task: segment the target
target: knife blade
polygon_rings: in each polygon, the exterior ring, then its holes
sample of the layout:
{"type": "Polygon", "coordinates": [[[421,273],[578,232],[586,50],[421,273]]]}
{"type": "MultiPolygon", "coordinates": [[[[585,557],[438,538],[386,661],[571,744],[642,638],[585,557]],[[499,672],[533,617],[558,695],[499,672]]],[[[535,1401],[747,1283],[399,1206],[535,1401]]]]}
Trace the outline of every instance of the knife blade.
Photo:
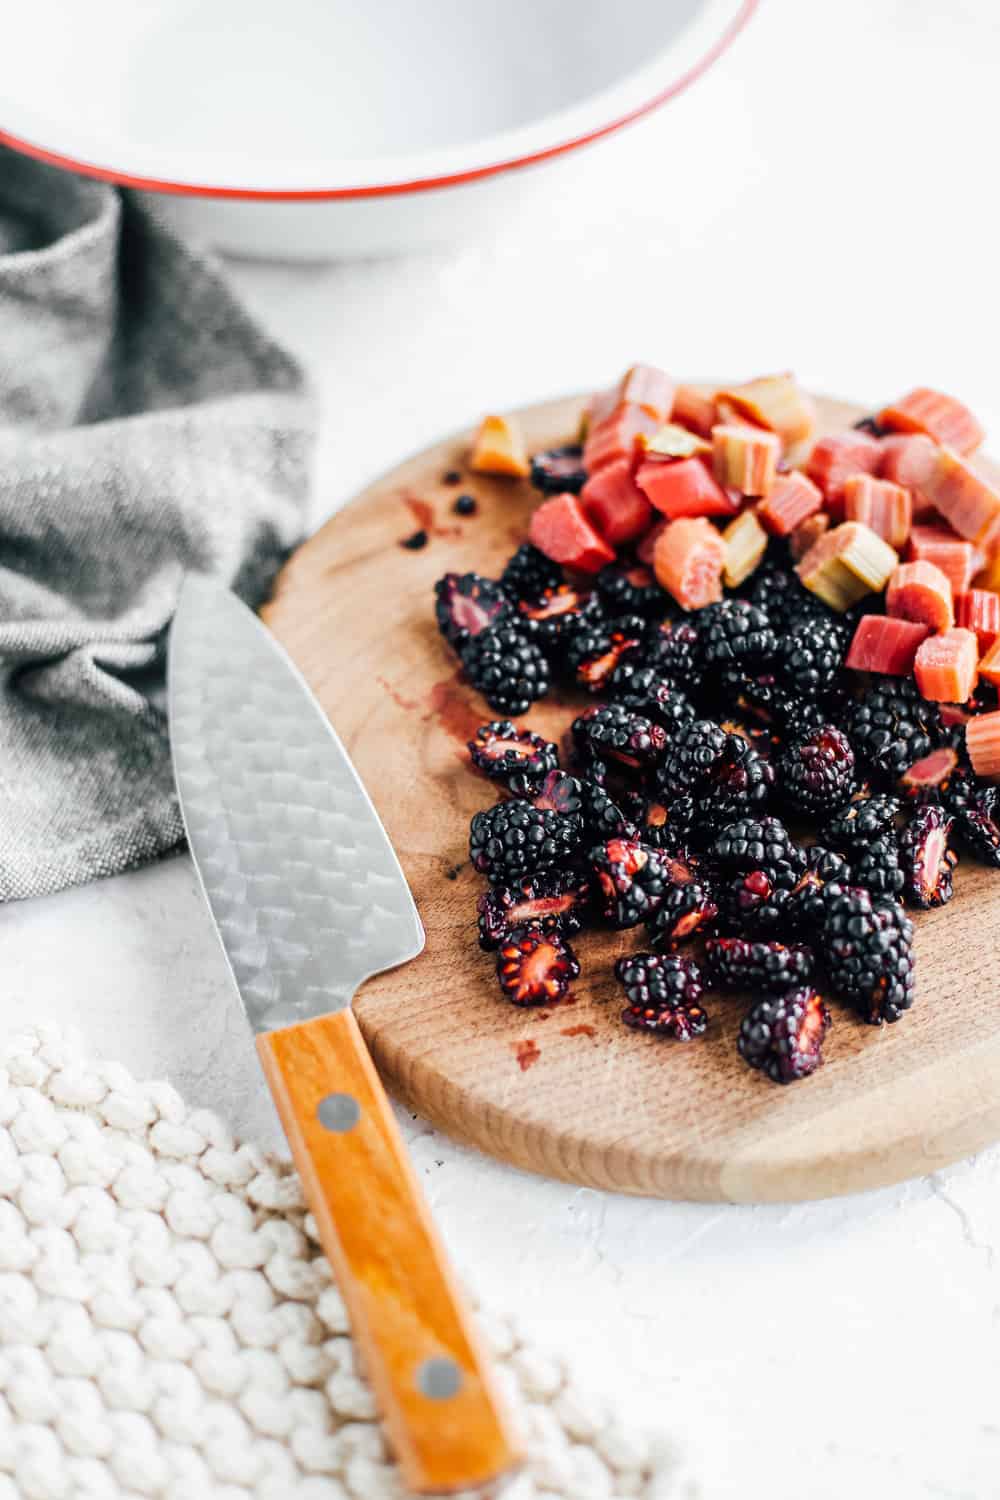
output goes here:
{"type": "Polygon", "coordinates": [[[234,595],[205,579],[189,574],[182,589],[169,641],[168,701],[175,779],[191,853],[300,1176],[351,1318],[389,1435],[409,1487],[420,1492],[481,1486],[511,1468],[519,1458],[518,1445],[349,1002],[365,978],[415,958],[425,945],[422,924],[392,845],[333,727],[276,639],[234,595]]]}

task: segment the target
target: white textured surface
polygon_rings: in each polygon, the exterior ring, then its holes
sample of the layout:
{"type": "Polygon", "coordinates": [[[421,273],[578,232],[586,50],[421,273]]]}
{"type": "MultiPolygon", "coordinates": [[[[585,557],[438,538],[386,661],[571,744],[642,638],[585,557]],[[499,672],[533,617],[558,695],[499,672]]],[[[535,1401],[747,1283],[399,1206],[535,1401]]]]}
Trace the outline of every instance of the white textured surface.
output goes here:
{"type": "MultiPolygon", "coordinates": [[[[750,373],[790,365],[814,388],[873,402],[921,380],[957,390],[1000,438],[997,369],[995,157],[1000,10],[988,0],[842,0],[837,6],[766,0],[743,40],[701,84],[652,121],[588,156],[586,195],[556,196],[546,221],[512,222],[480,244],[445,256],[326,269],[236,268],[238,282],[256,308],[313,366],[326,407],[316,520],[378,471],[482,411],[600,383],[636,357],[658,360],[680,373],[750,373]]],[[[473,1156],[412,1122],[407,1129],[434,1208],[451,1244],[493,1302],[518,1307],[536,1337],[570,1350],[586,1383],[627,1394],[632,1412],[685,1442],[710,1500],[821,1500],[888,1495],[917,1500],[993,1500],[1000,1471],[1000,1151],[902,1188],[812,1207],[714,1208],[631,1201],[535,1180],[473,1156]]],[[[245,1033],[186,860],[1,914],[0,953],[6,1024],[60,1015],[82,1025],[91,1045],[147,1076],[167,1073],[193,1102],[219,1108],[236,1128],[264,1140],[272,1127],[245,1033]]]]}

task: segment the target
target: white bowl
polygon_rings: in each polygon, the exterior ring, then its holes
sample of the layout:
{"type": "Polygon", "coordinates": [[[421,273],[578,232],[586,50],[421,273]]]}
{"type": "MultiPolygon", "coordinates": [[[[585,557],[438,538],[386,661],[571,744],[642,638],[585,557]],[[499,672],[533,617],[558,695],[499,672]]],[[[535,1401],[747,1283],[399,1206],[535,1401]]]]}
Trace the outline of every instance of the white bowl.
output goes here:
{"type": "Polygon", "coordinates": [[[302,257],[394,250],[451,237],[483,213],[496,214],[525,180],[514,170],[552,161],[629,123],[678,93],[718,57],[756,7],[755,0],[390,0],[33,0],[5,20],[0,85],[0,141],[79,172],[159,193],[167,216],[236,253],[302,257]]]}

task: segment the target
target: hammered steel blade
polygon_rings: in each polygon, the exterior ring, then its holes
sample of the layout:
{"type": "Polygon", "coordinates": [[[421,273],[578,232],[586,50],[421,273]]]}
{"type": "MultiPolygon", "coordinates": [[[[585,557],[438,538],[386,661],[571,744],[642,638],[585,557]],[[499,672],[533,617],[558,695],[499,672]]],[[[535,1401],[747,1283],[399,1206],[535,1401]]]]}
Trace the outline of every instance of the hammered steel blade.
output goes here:
{"type": "Polygon", "coordinates": [[[249,1020],[257,1032],[291,1025],[347,1006],[364,978],[417,956],[425,936],[406,881],[384,829],[338,737],[296,668],[263,624],[231,592],[191,574],[185,581],[171,632],[169,654],[169,708],[174,771],[191,852],[249,1020]]]}

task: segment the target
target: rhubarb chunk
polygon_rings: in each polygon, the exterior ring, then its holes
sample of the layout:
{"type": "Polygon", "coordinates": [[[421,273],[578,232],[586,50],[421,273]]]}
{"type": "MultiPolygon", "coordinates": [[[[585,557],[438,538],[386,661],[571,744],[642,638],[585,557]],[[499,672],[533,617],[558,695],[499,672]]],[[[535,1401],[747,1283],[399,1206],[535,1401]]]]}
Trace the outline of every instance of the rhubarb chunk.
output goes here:
{"type": "Polygon", "coordinates": [[[780,440],[775,433],[754,428],[743,423],[715,425],[712,431],[713,472],[721,485],[732,488],[744,495],[760,498],[770,494],[774,482],[780,450],[780,440]]]}
{"type": "Polygon", "coordinates": [[[580,501],[589,520],[611,546],[618,547],[634,541],[645,533],[652,523],[653,511],[649,501],[638,488],[632,476],[632,467],[629,459],[623,458],[602,467],[586,481],[580,493],[580,501]]]}
{"type": "Polygon", "coordinates": [[[869,592],[881,591],[898,564],[898,554],[882,539],[860,522],[846,522],[824,533],[797,565],[796,571],[803,584],[834,609],[843,612],[869,592]]]}
{"type": "Polygon", "coordinates": [[[655,547],[658,538],[670,523],[666,517],[657,520],[636,545],[636,556],[639,562],[649,567],[652,566],[655,547]]]}
{"type": "Polygon", "coordinates": [[[717,399],[723,399],[735,413],[779,435],[788,462],[796,462],[811,440],[816,428],[816,410],[811,398],[801,390],[790,372],[758,378],[719,392],[717,399]]]}
{"type": "Polygon", "coordinates": [[[554,496],[544,502],[535,510],[530,523],[529,538],[533,545],[554,561],[586,573],[595,573],[615,558],[615,552],[592,526],[582,508],[579,497],[567,493],[554,496]]]}
{"type": "Polygon", "coordinates": [[[849,476],[844,487],[845,519],[863,522],[897,550],[901,550],[908,538],[912,522],[912,498],[909,490],[893,482],[864,474],[849,476]]]}
{"type": "Polygon", "coordinates": [[[963,540],[944,527],[934,527],[914,525],[911,529],[907,550],[907,557],[912,560],[923,560],[931,562],[949,579],[954,595],[966,591],[981,561],[971,543],[963,540]]]}
{"type": "Polygon", "coordinates": [[[527,477],[530,472],[530,465],[520,428],[513,419],[497,415],[487,415],[483,419],[475,438],[468,465],[474,471],[487,474],[521,477],[527,477]]]}
{"type": "Polygon", "coordinates": [[[676,391],[671,415],[674,422],[679,424],[706,439],[710,437],[711,430],[718,420],[718,414],[714,395],[708,395],[692,386],[680,385],[676,391]]]}
{"type": "Polygon", "coordinates": [[[975,633],[961,628],[953,628],[929,637],[918,648],[914,664],[914,672],[918,688],[925,699],[944,703],[967,703],[977,682],[978,650],[975,633]]]}
{"type": "Polygon", "coordinates": [[[772,535],[786,536],[800,526],[802,522],[822,509],[823,499],[821,491],[805,474],[797,469],[777,475],[769,495],[758,509],[758,515],[762,524],[772,535]]]}
{"type": "Polygon", "coordinates": [[[975,632],[981,653],[985,652],[1000,636],[1000,594],[982,589],[972,589],[955,596],[955,615],[957,624],[975,632]]]}
{"type": "Polygon", "coordinates": [[[818,512],[800,523],[789,536],[788,541],[790,555],[794,562],[799,562],[830,527],[830,517],[824,512],[818,512]]]}
{"type": "Polygon", "coordinates": [[[663,371],[656,367],[637,363],[628,370],[620,383],[617,394],[619,402],[636,404],[658,422],[663,424],[670,417],[675,397],[675,382],[663,371]]]}
{"type": "Polygon", "coordinates": [[[979,674],[981,678],[995,686],[1000,687],[1000,639],[997,639],[981,658],[979,665],[979,674]]]}
{"type": "Polygon", "coordinates": [[[846,666],[855,670],[902,676],[912,672],[918,648],[930,633],[930,626],[906,620],[871,614],[863,616],[859,621],[845,661],[846,666]]]}
{"type": "Polygon", "coordinates": [[[973,468],[970,462],[951,448],[936,448],[933,464],[920,482],[919,489],[925,500],[935,508],[961,537],[979,544],[988,552],[994,552],[1000,532],[1000,491],[995,484],[973,468]]]}
{"type": "Polygon", "coordinates": [[[916,388],[880,411],[876,419],[880,427],[893,431],[924,433],[938,443],[950,446],[961,454],[971,453],[982,443],[984,431],[969,409],[956,399],[928,388],[916,388]]]}
{"type": "Polygon", "coordinates": [[[656,508],[671,519],[714,515],[732,517],[738,508],[718,484],[705,464],[698,457],[673,461],[646,460],[636,474],[636,483],[656,508]]]}
{"type": "Polygon", "coordinates": [[[760,525],[756,510],[748,509],[730,523],[722,534],[726,549],[726,559],[724,569],[724,580],[727,587],[735,588],[749,577],[763,559],[768,543],[768,535],[760,525]]]}
{"type": "Polygon", "coordinates": [[[965,739],[969,758],[976,775],[987,779],[996,780],[1000,775],[1000,710],[989,713],[974,716],[966,726],[965,739]]]}
{"type": "Polygon", "coordinates": [[[726,559],[726,548],[722,538],[709,521],[703,518],[682,518],[671,522],[658,536],[653,555],[653,569],[658,581],[684,610],[698,609],[722,599],[721,575],[726,559]]]}
{"type": "Polygon", "coordinates": [[[806,465],[806,472],[824,494],[832,519],[843,520],[844,486],[849,477],[858,473],[876,474],[882,462],[882,449],[879,441],[863,431],[851,431],[821,438],[814,447],[806,465]]]}
{"type": "Polygon", "coordinates": [[[946,630],[954,624],[953,593],[948,577],[937,567],[924,559],[900,564],[889,581],[886,597],[886,611],[890,616],[922,623],[935,630],[946,630]]]}
{"type": "Polygon", "coordinates": [[[634,403],[619,402],[610,413],[599,420],[592,420],[584,446],[583,463],[589,474],[593,474],[604,465],[621,459],[634,457],[639,435],[653,433],[660,423],[642,407],[634,403]]]}
{"type": "Polygon", "coordinates": [[[639,445],[646,457],[658,459],[677,459],[700,455],[709,455],[712,451],[712,444],[687,428],[672,422],[659,427],[650,437],[639,436],[639,445]]]}

